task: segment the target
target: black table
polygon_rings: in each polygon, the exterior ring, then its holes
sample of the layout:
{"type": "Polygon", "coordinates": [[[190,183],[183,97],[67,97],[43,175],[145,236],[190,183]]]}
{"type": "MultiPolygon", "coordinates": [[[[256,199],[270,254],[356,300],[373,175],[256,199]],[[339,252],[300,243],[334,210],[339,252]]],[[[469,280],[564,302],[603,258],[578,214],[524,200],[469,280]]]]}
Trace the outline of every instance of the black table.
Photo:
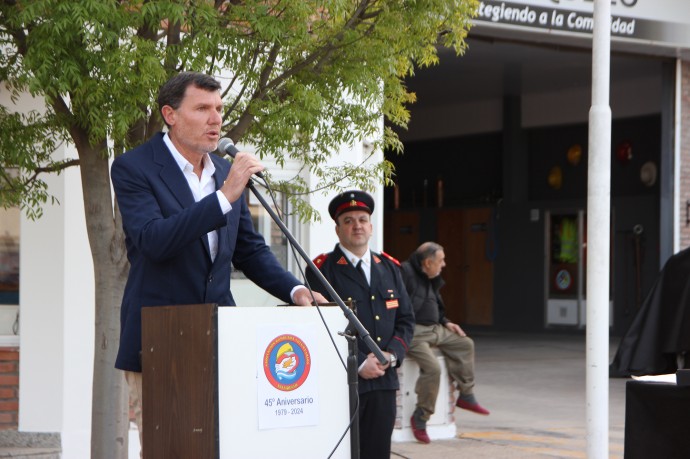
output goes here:
{"type": "Polygon", "coordinates": [[[690,386],[678,386],[672,383],[646,382],[631,380],[626,383],[625,445],[624,459],[690,459],[690,386]]]}

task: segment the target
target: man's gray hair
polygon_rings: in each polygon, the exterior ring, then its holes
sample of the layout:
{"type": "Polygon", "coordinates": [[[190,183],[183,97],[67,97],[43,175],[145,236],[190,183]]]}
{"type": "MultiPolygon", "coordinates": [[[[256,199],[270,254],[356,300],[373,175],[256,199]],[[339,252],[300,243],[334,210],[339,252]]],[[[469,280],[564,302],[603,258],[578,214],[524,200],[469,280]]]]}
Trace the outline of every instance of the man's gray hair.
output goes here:
{"type": "Polygon", "coordinates": [[[440,244],[433,242],[425,242],[418,247],[415,252],[417,256],[420,263],[426,259],[434,257],[437,252],[443,250],[443,248],[440,244]]]}

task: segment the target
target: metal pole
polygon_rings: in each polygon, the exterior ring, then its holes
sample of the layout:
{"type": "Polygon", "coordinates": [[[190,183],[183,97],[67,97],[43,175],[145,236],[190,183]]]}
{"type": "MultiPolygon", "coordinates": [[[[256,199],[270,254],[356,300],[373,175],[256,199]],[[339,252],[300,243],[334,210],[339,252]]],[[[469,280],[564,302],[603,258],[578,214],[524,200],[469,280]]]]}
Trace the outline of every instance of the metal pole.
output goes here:
{"type": "Polygon", "coordinates": [[[610,234],[611,110],[609,104],[611,0],[594,0],[594,18],[592,61],[592,104],[589,114],[589,157],[588,170],[586,300],[586,381],[587,459],[608,459],[609,403],[608,389],[609,341],[610,234]]]}

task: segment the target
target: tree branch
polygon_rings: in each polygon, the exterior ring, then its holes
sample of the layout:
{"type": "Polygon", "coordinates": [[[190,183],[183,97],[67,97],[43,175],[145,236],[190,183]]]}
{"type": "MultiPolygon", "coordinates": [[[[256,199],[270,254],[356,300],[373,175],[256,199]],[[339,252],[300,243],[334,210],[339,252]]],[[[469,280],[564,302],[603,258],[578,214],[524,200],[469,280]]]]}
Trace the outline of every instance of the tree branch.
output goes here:
{"type": "Polygon", "coordinates": [[[34,170],[34,174],[32,174],[26,182],[30,182],[37,179],[38,175],[42,173],[47,173],[58,172],[70,167],[74,166],[78,166],[80,163],[79,159],[71,159],[73,160],[68,160],[45,167],[39,167],[34,170]]]}
{"type": "Polygon", "coordinates": [[[36,168],[36,172],[39,173],[45,172],[46,173],[55,172],[63,170],[69,167],[75,166],[79,166],[79,159],[73,159],[69,160],[63,162],[46,167],[42,167],[36,168]]]}

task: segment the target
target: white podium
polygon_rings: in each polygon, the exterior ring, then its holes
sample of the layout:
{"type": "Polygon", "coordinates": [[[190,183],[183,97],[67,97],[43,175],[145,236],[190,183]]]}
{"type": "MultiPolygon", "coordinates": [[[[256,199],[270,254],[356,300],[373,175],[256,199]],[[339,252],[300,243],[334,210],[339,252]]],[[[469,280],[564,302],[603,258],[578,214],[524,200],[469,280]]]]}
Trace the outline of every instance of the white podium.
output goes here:
{"type": "Polygon", "coordinates": [[[320,306],[325,326],[316,307],[219,307],[215,305],[187,305],[144,308],[142,314],[143,334],[142,355],[144,391],[144,459],[177,457],[262,459],[273,457],[326,458],[337,446],[332,458],[351,458],[349,433],[344,436],[349,424],[349,408],[347,376],[344,364],[347,358],[347,340],[337,334],[346,328],[347,320],[338,306],[320,306]]]}

